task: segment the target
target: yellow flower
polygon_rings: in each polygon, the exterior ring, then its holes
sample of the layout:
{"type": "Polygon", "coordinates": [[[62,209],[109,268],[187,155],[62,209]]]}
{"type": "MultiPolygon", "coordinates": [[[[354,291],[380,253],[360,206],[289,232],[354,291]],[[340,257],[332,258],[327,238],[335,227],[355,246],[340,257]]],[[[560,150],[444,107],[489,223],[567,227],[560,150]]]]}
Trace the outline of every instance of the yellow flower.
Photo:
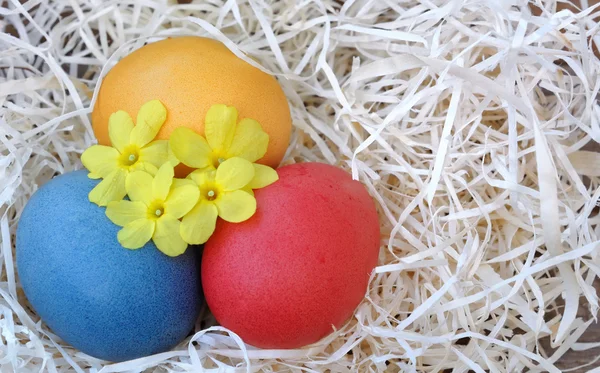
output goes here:
{"type": "MultiPolygon", "coordinates": [[[[238,112],[234,107],[219,104],[211,106],[205,117],[205,133],[206,139],[187,127],[179,127],[172,132],[169,142],[173,153],[179,161],[189,167],[205,171],[215,170],[222,162],[233,157],[239,157],[251,162],[255,162],[264,156],[268,147],[269,137],[256,120],[246,118],[237,123],[238,112]]],[[[254,164],[256,178],[266,180],[273,176],[274,171],[270,167],[254,164]]]]}
{"type": "Polygon", "coordinates": [[[191,180],[175,179],[173,166],[168,162],[159,168],[154,177],[143,171],[133,171],[126,180],[126,190],[130,200],[113,201],[107,204],[106,215],[114,224],[125,227],[118,232],[118,240],[123,247],[130,249],[136,249],[144,246],[151,238],[161,252],[170,256],[176,256],[184,253],[187,247],[180,234],[180,218],[189,212],[197,203],[199,196],[199,189],[191,180]]]}
{"type": "Polygon", "coordinates": [[[205,243],[214,231],[217,217],[235,223],[244,221],[250,218],[256,211],[256,201],[252,193],[245,190],[253,179],[255,175],[254,167],[249,161],[238,157],[233,157],[221,163],[216,170],[196,170],[187,177],[195,182],[199,190],[200,197],[198,202],[190,212],[183,217],[181,228],[181,236],[188,244],[200,244],[205,243]]]}
{"type": "Polygon", "coordinates": [[[112,114],[109,119],[109,136],[113,147],[98,145],[91,146],[82,155],[81,159],[83,164],[90,172],[88,176],[93,179],[104,178],[89,194],[89,201],[105,207],[109,202],[123,199],[126,194],[126,180],[129,174],[135,171],[144,171],[154,175],[162,164],[169,160],[176,166],[176,162],[169,153],[168,140],[152,141],[165,121],[167,114],[166,109],[158,99],[145,103],[139,110],[135,127],[132,119],[126,111],[119,111],[112,114]]]}

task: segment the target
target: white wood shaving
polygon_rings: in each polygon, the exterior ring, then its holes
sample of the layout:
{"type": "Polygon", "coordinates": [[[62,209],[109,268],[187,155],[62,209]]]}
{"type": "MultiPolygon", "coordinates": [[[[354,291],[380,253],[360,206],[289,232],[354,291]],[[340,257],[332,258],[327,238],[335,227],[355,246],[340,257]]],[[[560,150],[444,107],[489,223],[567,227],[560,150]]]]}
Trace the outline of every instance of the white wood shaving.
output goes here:
{"type": "Polygon", "coordinates": [[[466,0],[280,0],[212,0],[184,4],[161,0],[33,0],[0,2],[0,364],[3,372],[280,372],[439,372],[450,368],[454,372],[560,372],[555,363],[571,348],[578,351],[598,347],[598,343],[577,342],[592,321],[577,315],[578,308],[586,308],[595,316],[600,305],[593,284],[600,271],[599,241],[600,157],[589,144],[600,141],[600,59],[594,54],[600,44],[600,5],[576,13],[567,9],[557,10],[557,1],[530,1],[542,10],[533,16],[526,1],[466,0]],[[262,350],[247,346],[233,333],[215,325],[208,311],[197,326],[196,333],[170,352],[117,364],[102,362],[75,350],[56,337],[29,307],[14,268],[14,236],[19,215],[32,193],[55,175],[81,168],[79,156],[94,140],[89,116],[101,78],[121,57],[149,42],[176,35],[210,36],[223,42],[240,58],[277,76],[289,100],[295,128],[284,164],[316,160],[344,167],[363,183],[376,201],[380,214],[382,238],[380,259],[364,300],[346,326],[310,347],[294,350],[262,350]],[[537,340],[548,336],[555,351],[544,351],[537,340]]]}

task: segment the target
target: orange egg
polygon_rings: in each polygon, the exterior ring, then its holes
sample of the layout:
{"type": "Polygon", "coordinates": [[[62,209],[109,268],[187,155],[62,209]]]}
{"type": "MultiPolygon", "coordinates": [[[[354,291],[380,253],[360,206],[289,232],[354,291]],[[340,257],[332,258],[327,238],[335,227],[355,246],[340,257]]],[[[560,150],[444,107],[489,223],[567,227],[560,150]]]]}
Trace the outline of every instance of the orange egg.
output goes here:
{"type": "Polygon", "coordinates": [[[109,145],[108,120],[110,115],[119,110],[125,110],[135,119],[139,109],[147,101],[158,99],[165,105],[168,111],[167,118],[156,139],[168,139],[172,131],[179,126],[187,126],[204,136],[204,116],[213,104],[224,104],[235,107],[238,111],[238,121],[243,118],[250,118],[258,121],[270,138],[267,153],[257,162],[277,168],[289,144],[291,128],[291,116],[285,95],[274,77],[259,70],[236,56],[220,42],[211,39],[198,37],[176,37],[149,44],[135,51],[121,60],[111,69],[102,82],[92,114],[93,129],[100,144],[109,145]]]}

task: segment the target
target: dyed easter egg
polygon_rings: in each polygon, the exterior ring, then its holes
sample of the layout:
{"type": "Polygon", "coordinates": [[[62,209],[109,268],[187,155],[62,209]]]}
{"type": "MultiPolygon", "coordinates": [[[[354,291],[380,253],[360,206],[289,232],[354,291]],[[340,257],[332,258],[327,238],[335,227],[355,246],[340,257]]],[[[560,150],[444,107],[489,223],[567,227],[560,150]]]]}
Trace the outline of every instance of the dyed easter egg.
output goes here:
{"type": "Polygon", "coordinates": [[[58,176],[43,186],[33,195],[23,211],[17,230],[16,254],[19,277],[27,298],[39,316],[55,333],[71,345],[92,356],[109,361],[122,361],[165,351],[179,343],[192,331],[202,303],[200,279],[196,251],[190,247],[182,256],[170,257],[163,254],[151,242],[136,251],[122,248],[117,240],[118,227],[105,216],[105,209],[88,202],[88,193],[99,181],[87,178],[87,171],[77,171],[58,176]]]}
{"type": "Polygon", "coordinates": [[[166,106],[168,113],[166,121],[158,134],[156,139],[168,139],[173,130],[180,126],[187,126],[204,136],[204,118],[209,108],[217,103],[235,107],[238,111],[238,119],[249,118],[258,121],[269,136],[269,145],[266,155],[258,162],[273,167],[278,166],[288,147],[291,129],[291,116],[286,98],[276,79],[272,76],[259,70],[236,56],[220,42],[203,37],[176,37],[149,44],[135,51],[118,62],[103,79],[92,114],[93,129],[100,144],[109,146],[108,121],[110,115],[119,110],[126,110],[134,119],[142,105],[151,100],[158,99],[166,106]]]}
{"type": "Polygon", "coordinates": [[[379,228],[377,212],[373,201],[362,184],[352,180],[349,174],[335,167],[317,163],[303,163],[278,168],[279,180],[266,188],[255,191],[258,206],[255,215],[245,222],[236,224],[220,221],[214,234],[205,245],[202,263],[202,280],[206,301],[219,323],[235,332],[247,343],[261,348],[295,348],[316,342],[344,324],[351,316],[365,294],[370,275],[377,262],[379,249],[379,228]]]}

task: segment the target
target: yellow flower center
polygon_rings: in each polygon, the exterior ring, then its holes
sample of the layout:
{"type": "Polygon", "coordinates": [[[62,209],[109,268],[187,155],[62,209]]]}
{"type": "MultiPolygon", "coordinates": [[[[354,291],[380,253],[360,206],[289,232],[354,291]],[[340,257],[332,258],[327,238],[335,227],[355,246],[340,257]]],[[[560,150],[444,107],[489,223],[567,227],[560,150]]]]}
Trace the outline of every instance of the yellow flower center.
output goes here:
{"type": "Polygon", "coordinates": [[[134,165],[139,159],[139,149],[138,147],[134,145],[129,145],[131,146],[126,147],[121,155],[120,154],[119,160],[119,164],[123,167],[130,167],[134,165]]]}
{"type": "Polygon", "coordinates": [[[164,213],[164,202],[162,201],[158,200],[154,201],[148,206],[147,215],[149,219],[157,219],[161,217],[164,213]]]}
{"type": "Polygon", "coordinates": [[[209,201],[213,201],[218,198],[219,194],[219,191],[216,185],[212,183],[207,184],[200,187],[201,198],[203,198],[209,201]]]}
{"type": "Polygon", "coordinates": [[[222,163],[227,159],[224,157],[213,153],[212,159],[212,163],[214,168],[217,169],[221,163],[222,163]]]}

